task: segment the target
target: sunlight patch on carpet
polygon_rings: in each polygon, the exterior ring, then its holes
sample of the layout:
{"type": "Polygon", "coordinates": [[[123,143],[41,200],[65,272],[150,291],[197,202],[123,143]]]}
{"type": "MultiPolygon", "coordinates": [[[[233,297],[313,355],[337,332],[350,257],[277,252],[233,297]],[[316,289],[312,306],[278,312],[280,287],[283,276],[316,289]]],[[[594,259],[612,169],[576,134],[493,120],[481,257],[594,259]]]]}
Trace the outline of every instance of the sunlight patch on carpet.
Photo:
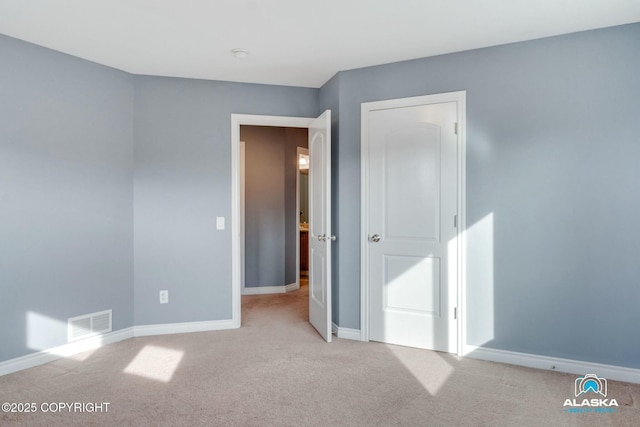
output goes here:
{"type": "Polygon", "coordinates": [[[172,378],[184,355],[184,351],[175,350],[156,346],[148,345],[143,348],[123,371],[125,373],[131,374],[158,381],[169,382],[172,378]]]}
{"type": "Polygon", "coordinates": [[[79,353],[68,356],[68,359],[75,360],[73,361],[83,362],[90,358],[97,350],[97,348],[93,349],[79,353]]]}
{"type": "Polygon", "coordinates": [[[455,368],[436,352],[432,351],[391,345],[387,345],[392,354],[396,357],[424,388],[434,397],[447,381],[455,368]]]}

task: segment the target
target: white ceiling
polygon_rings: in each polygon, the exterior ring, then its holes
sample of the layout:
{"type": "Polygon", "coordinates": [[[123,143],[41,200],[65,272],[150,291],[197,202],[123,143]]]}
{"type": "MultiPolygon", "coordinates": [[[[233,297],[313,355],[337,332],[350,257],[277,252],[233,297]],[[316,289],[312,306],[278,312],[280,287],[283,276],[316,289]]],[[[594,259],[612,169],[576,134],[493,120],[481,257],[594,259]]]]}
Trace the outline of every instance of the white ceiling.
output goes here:
{"type": "Polygon", "coordinates": [[[140,74],[315,87],[320,87],[338,71],[555,35],[640,21],[640,0],[279,0],[0,0],[0,33],[133,73],[140,74]],[[234,48],[245,48],[250,54],[245,60],[238,60],[229,52],[234,48]]]}

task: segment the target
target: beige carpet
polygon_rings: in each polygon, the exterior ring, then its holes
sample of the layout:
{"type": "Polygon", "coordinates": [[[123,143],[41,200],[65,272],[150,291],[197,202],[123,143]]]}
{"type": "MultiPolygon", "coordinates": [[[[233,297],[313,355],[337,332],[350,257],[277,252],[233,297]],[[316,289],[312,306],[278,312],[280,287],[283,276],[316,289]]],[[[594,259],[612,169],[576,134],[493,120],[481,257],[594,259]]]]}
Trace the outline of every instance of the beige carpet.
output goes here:
{"type": "Polygon", "coordinates": [[[613,426],[640,426],[640,386],[609,381],[609,397],[617,399],[620,412],[611,414],[568,414],[562,412],[565,399],[572,398],[575,376],[468,359],[459,360],[452,355],[380,344],[336,339],[330,344],[325,344],[307,322],[307,287],[286,295],[243,297],[243,328],[236,330],[136,338],[0,378],[0,402],[36,403],[37,413],[0,413],[0,425],[51,426],[89,425],[212,426],[566,426],[574,425],[613,426]],[[108,412],[94,413],[61,411],[56,402],[81,403],[108,402],[108,412]],[[59,412],[43,412],[43,408],[59,412]]]}

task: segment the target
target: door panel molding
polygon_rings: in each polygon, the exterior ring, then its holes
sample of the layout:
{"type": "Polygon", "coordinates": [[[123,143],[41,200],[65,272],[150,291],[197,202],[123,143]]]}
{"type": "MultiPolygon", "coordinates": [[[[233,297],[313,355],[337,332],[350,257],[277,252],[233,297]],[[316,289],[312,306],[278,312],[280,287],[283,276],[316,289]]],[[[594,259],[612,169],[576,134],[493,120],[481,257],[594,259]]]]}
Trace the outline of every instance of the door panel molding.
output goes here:
{"type": "Polygon", "coordinates": [[[458,208],[456,237],[457,245],[457,354],[462,356],[466,339],[466,331],[464,325],[466,314],[465,296],[466,286],[465,258],[466,248],[465,232],[466,228],[466,195],[465,191],[466,165],[466,90],[439,94],[389,100],[361,103],[361,293],[360,340],[369,341],[370,328],[369,297],[369,226],[368,222],[369,186],[370,178],[368,173],[369,151],[369,115],[372,111],[452,102],[456,102],[457,126],[457,204],[458,208]]]}

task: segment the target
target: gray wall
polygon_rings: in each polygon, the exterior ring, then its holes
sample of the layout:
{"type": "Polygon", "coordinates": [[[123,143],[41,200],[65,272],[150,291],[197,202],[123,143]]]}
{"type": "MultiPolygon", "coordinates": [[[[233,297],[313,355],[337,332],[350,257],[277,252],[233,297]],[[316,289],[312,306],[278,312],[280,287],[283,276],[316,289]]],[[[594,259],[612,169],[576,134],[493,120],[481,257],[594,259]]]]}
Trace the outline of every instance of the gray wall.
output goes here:
{"type": "Polygon", "coordinates": [[[113,330],[133,326],[133,209],[132,205],[133,149],[133,78],[128,74],[0,35],[0,319],[0,361],[67,343],[66,324],[67,318],[113,308],[113,330]]]}
{"type": "Polygon", "coordinates": [[[231,203],[230,120],[231,113],[260,114],[309,117],[317,115],[318,89],[313,89],[135,76],[0,35],[0,220],[0,311],[3,321],[0,327],[0,360],[5,360],[66,343],[66,321],[70,317],[113,308],[113,329],[117,330],[136,325],[231,318],[230,207],[231,203]],[[158,304],[158,290],[170,290],[170,304],[158,304]],[[215,231],[215,216],[226,217],[227,230],[215,231]]]}
{"type": "Polygon", "coordinates": [[[284,129],[276,127],[264,127],[242,126],[240,139],[245,142],[245,287],[285,286],[285,230],[285,191],[284,129]]]}
{"type": "MultiPolygon", "coordinates": [[[[467,90],[467,220],[468,234],[467,273],[468,343],[499,349],[640,368],[640,341],[636,335],[640,319],[640,239],[640,168],[637,163],[640,158],[640,77],[640,24],[629,25],[339,73],[339,127],[337,146],[339,163],[334,165],[334,183],[337,187],[338,261],[337,266],[338,319],[341,327],[359,328],[359,248],[360,200],[344,195],[360,193],[360,102],[463,90],[467,90]]],[[[335,96],[326,95],[337,83],[332,81],[321,92],[321,108],[336,103],[335,96]]]]}
{"type": "Polygon", "coordinates": [[[307,129],[258,126],[242,126],[240,138],[245,144],[245,287],[282,286],[296,282],[296,246],[298,218],[296,212],[296,200],[297,146],[307,147],[307,129]]]}
{"type": "Polygon", "coordinates": [[[318,89],[299,88],[169,78],[137,76],[135,80],[135,177],[134,181],[135,287],[135,324],[139,325],[231,319],[231,113],[311,117],[317,115],[318,89]],[[169,290],[169,304],[158,304],[158,294],[161,289],[169,290]],[[221,232],[215,229],[216,216],[225,216],[227,228],[221,232]]]}

